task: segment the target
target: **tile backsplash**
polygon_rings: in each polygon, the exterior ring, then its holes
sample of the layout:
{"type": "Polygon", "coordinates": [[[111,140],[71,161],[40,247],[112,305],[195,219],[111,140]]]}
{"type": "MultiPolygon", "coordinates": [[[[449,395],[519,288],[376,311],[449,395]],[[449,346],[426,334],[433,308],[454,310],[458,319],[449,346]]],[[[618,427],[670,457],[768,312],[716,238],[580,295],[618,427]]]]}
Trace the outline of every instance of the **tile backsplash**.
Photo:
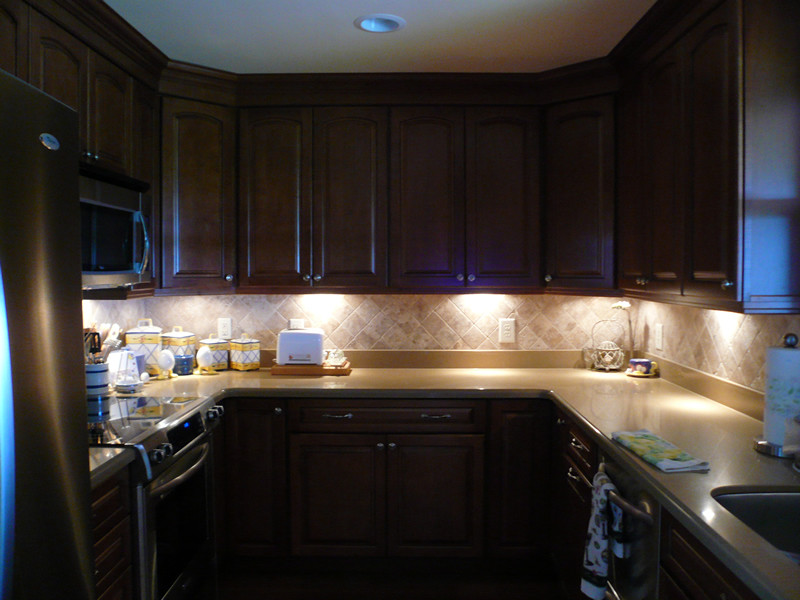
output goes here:
{"type": "Polygon", "coordinates": [[[692,368],[762,391],[764,387],[763,366],[766,346],[778,344],[786,331],[800,331],[800,316],[745,315],[633,300],[628,310],[612,309],[618,298],[557,295],[507,295],[485,294],[425,295],[355,295],[317,294],[309,295],[262,295],[159,297],[122,301],[83,301],[84,327],[93,323],[116,322],[124,329],[132,328],[140,318],[149,317],[166,331],[177,325],[203,338],[217,331],[216,317],[232,317],[234,338],[245,333],[260,340],[263,349],[275,349],[278,331],[286,327],[289,318],[303,318],[307,327],[321,327],[326,333],[325,346],[357,350],[382,349],[411,350],[574,350],[592,345],[593,327],[596,340],[615,339],[630,347],[629,318],[636,350],[645,351],[692,368]],[[516,343],[498,343],[498,319],[502,317],[516,318],[516,343]],[[656,322],[664,325],[664,349],[655,349],[652,332],[656,322]]]}

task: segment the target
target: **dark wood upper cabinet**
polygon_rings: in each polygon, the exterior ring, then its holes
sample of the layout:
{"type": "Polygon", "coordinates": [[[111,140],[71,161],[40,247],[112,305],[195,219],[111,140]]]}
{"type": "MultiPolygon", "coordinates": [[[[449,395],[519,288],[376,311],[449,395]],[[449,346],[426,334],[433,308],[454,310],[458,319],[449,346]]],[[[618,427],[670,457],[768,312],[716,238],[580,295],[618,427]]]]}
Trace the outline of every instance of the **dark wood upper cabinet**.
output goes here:
{"type": "Polygon", "coordinates": [[[21,0],[0,0],[0,68],[23,80],[28,80],[28,42],[29,10],[28,5],[21,0]]]}
{"type": "Polygon", "coordinates": [[[393,286],[405,288],[505,288],[538,286],[540,277],[539,137],[538,111],[534,108],[518,107],[401,107],[392,110],[391,185],[391,281],[393,286]]]}
{"type": "Polygon", "coordinates": [[[686,173],[687,260],[684,295],[735,300],[737,296],[738,268],[738,155],[738,63],[736,22],[733,2],[728,2],[712,13],[691,30],[683,42],[684,61],[686,142],[683,149],[689,161],[686,173]]]}
{"type": "Polygon", "coordinates": [[[82,153],[87,147],[87,135],[86,108],[88,104],[88,86],[89,48],[77,38],[51,21],[35,10],[30,10],[30,83],[69,106],[78,112],[81,146],[82,153]]]}
{"type": "Polygon", "coordinates": [[[611,288],[614,284],[614,226],[615,180],[614,101],[610,95],[550,106],[546,111],[545,149],[545,189],[546,281],[549,288],[611,288]]]}
{"type": "Polygon", "coordinates": [[[468,285],[502,287],[537,287],[541,285],[541,266],[539,148],[539,112],[536,108],[500,107],[466,109],[466,269],[468,285]]]}
{"type": "Polygon", "coordinates": [[[235,137],[236,117],[232,108],[165,96],[162,108],[162,164],[163,180],[162,219],[162,287],[169,289],[191,289],[201,293],[232,291],[236,283],[235,264],[235,137]]]}
{"type": "Polygon", "coordinates": [[[427,287],[456,288],[465,286],[464,179],[464,109],[449,107],[401,107],[392,110],[391,125],[391,197],[390,274],[392,287],[427,287]]]}
{"type": "Polygon", "coordinates": [[[89,75],[87,118],[87,149],[84,154],[84,160],[126,174],[130,173],[132,162],[132,78],[121,69],[95,52],[89,51],[89,75]]]}
{"type": "Polygon", "coordinates": [[[301,292],[309,288],[382,288],[386,282],[388,114],[386,109],[365,107],[337,107],[333,108],[256,108],[242,110],[240,133],[240,191],[242,212],[240,220],[240,288],[294,287],[301,292]]]}
{"type": "Polygon", "coordinates": [[[624,95],[620,107],[621,140],[620,209],[626,212],[636,208],[635,197],[638,192],[645,223],[626,215],[619,218],[620,285],[633,295],[696,306],[757,313],[800,312],[800,161],[795,150],[800,142],[800,130],[789,125],[780,108],[800,101],[800,38],[797,34],[800,4],[783,0],[766,5],[728,1],[679,25],[668,42],[647,56],[635,77],[643,82],[641,94],[624,95]],[[630,140],[631,122],[638,118],[642,128],[638,143],[630,140]],[[634,248],[639,248],[644,264],[634,262],[634,248]],[[645,157],[637,163],[630,158],[633,152],[645,157]],[[625,182],[638,179],[638,190],[625,182]]]}
{"type": "Polygon", "coordinates": [[[358,288],[380,288],[386,286],[387,262],[388,111],[384,108],[356,107],[314,109],[314,132],[313,233],[312,278],[314,286],[358,288]]]}
{"type": "Polygon", "coordinates": [[[240,251],[239,266],[241,288],[256,288],[264,286],[303,286],[303,276],[310,278],[311,186],[312,109],[296,108],[279,109],[265,108],[253,108],[240,111],[240,140],[239,167],[240,203],[239,226],[240,251]]]}

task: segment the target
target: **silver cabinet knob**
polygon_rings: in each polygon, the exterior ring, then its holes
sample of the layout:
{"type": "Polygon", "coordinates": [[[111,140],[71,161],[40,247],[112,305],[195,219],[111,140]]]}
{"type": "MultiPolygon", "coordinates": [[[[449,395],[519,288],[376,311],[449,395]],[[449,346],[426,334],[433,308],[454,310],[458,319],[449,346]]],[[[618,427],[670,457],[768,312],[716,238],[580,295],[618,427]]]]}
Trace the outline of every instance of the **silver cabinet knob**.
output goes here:
{"type": "Polygon", "coordinates": [[[649,284],[649,279],[644,277],[638,277],[640,278],[636,278],[635,283],[638,285],[645,286],[648,282],[649,284]]]}
{"type": "Polygon", "coordinates": [[[726,280],[721,283],[721,289],[723,290],[727,290],[731,288],[735,285],[735,282],[728,280],[726,280]]]}
{"type": "Polygon", "coordinates": [[[321,281],[322,277],[322,276],[318,274],[313,276],[313,281],[317,282],[321,281]]]}
{"type": "Polygon", "coordinates": [[[231,282],[234,280],[234,276],[231,274],[226,274],[224,277],[225,281],[230,282],[231,282]]]}
{"type": "Polygon", "coordinates": [[[464,280],[464,275],[460,273],[456,275],[456,279],[461,282],[465,281],[464,280]]]}
{"type": "Polygon", "coordinates": [[[311,280],[311,276],[308,274],[304,274],[302,277],[303,281],[308,282],[312,281],[311,280]]]}
{"type": "Polygon", "coordinates": [[[546,283],[550,283],[552,281],[553,277],[549,274],[547,274],[546,276],[545,274],[544,280],[546,283]]]}
{"type": "Polygon", "coordinates": [[[377,446],[377,448],[381,449],[384,448],[384,443],[378,443],[377,446]]]}
{"type": "Polygon", "coordinates": [[[393,442],[388,444],[389,449],[395,449],[397,446],[397,444],[393,442]]]}
{"type": "Polygon", "coordinates": [[[274,408],[274,414],[277,415],[281,415],[282,413],[283,412],[281,407],[278,407],[274,408]]]}
{"type": "Polygon", "coordinates": [[[469,282],[473,282],[477,279],[476,278],[474,274],[469,274],[467,278],[467,279],[469,282]]]}

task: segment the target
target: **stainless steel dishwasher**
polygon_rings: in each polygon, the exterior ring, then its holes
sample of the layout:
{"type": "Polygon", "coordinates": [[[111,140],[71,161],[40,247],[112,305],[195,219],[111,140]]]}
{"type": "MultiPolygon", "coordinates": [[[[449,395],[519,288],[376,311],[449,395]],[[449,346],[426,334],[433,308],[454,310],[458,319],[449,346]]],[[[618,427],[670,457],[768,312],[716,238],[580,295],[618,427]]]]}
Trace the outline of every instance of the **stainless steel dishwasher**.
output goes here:
{"type": "Polygon", "coordinates": [[[604,470],[618,490],[619,494],[609,493],[609,501],[620,507],[624,513],[623,526],[624,557],[621,558],[612,553],[609,563],[608,584],[605,599],[610,600],[656,600],[659,563],[659,529],[660,517],[657,503],[643,488],[637,480],[607,456],[601,456],[600,468],[604,470]]]}

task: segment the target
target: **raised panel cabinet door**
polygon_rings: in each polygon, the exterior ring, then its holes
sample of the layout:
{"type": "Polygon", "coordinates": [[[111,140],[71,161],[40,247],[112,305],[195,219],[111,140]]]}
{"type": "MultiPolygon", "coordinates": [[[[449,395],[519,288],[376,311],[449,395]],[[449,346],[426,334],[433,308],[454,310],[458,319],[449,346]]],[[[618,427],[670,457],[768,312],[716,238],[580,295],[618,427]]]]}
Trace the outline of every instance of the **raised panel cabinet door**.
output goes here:
{"type": "Polygon", "coordinates": [[[163,100],[162,153],[163,193],[162,204],[162,288],[220,292],[232,290],[235,284],[235,122],[235,110],[226,107],[166,96],[163,100]]]}
{"type": "Polygon", "coordinates": [[[291,552],[296,555],[339,556],[384,556],[386,549],[386,452],[385,435],[341,434],[291,434],[290,442],[291,552]]]}
{"type": "Polygon", "coordinates": [[[466,115],[466,263],[467,286],[537,286],[541,284],[540,265],[541,251],[539,173],[539,114],[536,108],[494,108],[468,108],[466,115]]]}
{"type": "Polygon", "coordinates": [[[484,481],[484,435],[437,434],[433,435],[389,435],[387,444],[388,466],[388,554],[392,556],[480,556],[483,551],[484,527],[483,495],[484,481]]]}
{"type": "Polygon", "coordinates": [[[463,287],[465,283],[464,260],[465,233],[464,226],[464,115],[462,108],[444,107],[401,107],[392,109],[391,117],[390,256],[390,280],[392,287],[404,288],[445,287],[463,287]]]}
{"type": "Polygon", "coordinates": [[[313,224],[313,286],[358,288],[359,287],[378,288],[386,286],[388,174],[388,111],[384,108],[363,107],[355,108],[314,108],[314,151],[313,224]]]}
{"type": "Polygon", "coordinates": [[[545,188],[546,282],[550,288],[611,288],[614,284],[613,226],[614,222],[615,184],[614,101],[610,95],[554,105],[547,109],[545,139],[545,188]]]}
{"type": "Polygon", "coordinates": [[[650,270],[647,286],[648,291],[680,294],[683,280],[684,242],[684,214],[686,154],[685,150],[682,103],[682,70],[681,57],[677,48],[672,48],[650,65],[645,73],[646,89],[645,132],[647,132],[645,201],[647,213],[645,217],[650,224],[650,270]]]}
{"type": "Polygon", "coordinates": [[[310,241],[311,221],[311,175],[312,109],[294,108],[258,108],[242,110],[240,126],[240,261],[240,286],[245,287],[294,286],[309,287],[311,279],[310,241]]]}
{"type": "Polygon", "coordinates": [[[645,290],[650,271],[650,228],[649,205],[644,194],[646,162],[643,157],[646,136],[643,132],[645,104],[642,77],[636,77],[623,86],[618,95],[617,126],[617,272],[619,288],[636,293],[645,290]]]}
{"type": "Polygon", "coordinates": [[[227,536],[227,550],[233,557],[284,555],[288,550],[288,492],[286,474],[286,410],[284,401],[266,398],[234,398],[225,400],[225,432],[226,448],[224,501],[227,536]]]}
{"type": "Polygon", "coordinates": [[[21,0],[0,0],[0,68],[23,80],[28,80],[28,44],[29,10],[28,5],[21,0]]]}
{"type": "Polygon", "coordinates": [[[78,112],[81,151],[85,152],[88,146],[87,131],[88,59],[89,49],[84,43],[35,10],[30,9],[30,83],[78,112]]]}
{"type": "Polygon", "coordinates": [[[87,122],[89,144],[84,159],[90,162],[129,175],[131,168],[132,106],[132,78],[121,69],[95,52],[89,51],[89,57],[88,124],[87,122]]]}
{"type": "Polygon", "coordinates": [[[731,2],[722,5],[697,25],[685,40],[685,60],[686,118],[688,133],[686,151],[690,159],[687,190],[688,246],[688,263],[683,294],[733,300],[737,299],[739,254],[738,130],[739,115],[737,87],[739,83],[736,20],[732,13],[736,4],[731,2]]]}
{"type": "Polygon", "coordinates": [[[551,439],[550,434],[551,404],[543,400],[491,400],[490,404],[490,433],[487,451],[487,539],[489,555],[503,557],[546,557],[550,552],[548,519],[541,517],[548,512],[550,489],[549,481],[550,471],[551,439]]]}

